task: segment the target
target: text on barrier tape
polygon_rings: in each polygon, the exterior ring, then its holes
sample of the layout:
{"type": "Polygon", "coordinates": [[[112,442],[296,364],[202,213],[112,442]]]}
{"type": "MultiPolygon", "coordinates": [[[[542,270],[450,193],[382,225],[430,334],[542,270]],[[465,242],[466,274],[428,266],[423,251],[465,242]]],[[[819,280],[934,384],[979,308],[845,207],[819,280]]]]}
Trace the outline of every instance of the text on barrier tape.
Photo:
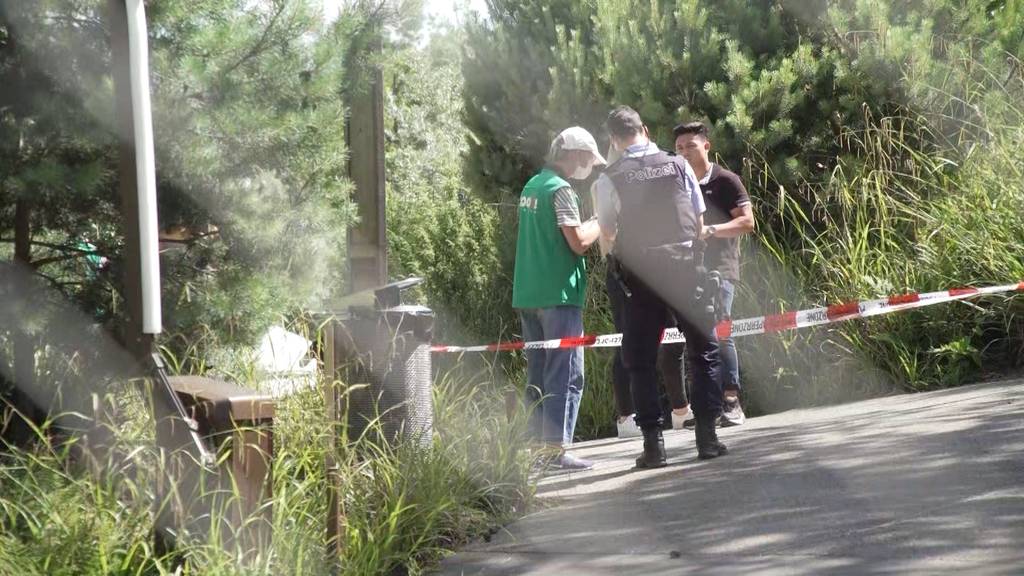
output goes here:
{"type": "MultiPolygon", "coordinates": [[[[824,307],[735,320],[725,320],[718,324],[715,329],[718,339],[772,333],[788,330],[823,325],[855,319],[876,316],[978,296],[1018,291],[1024,291],[1024,281],[1014,284],[977,288],[955,288],[943,291],[895,295],[879,299],[849,302],[824,307]]],[[[431,353],[491,352],[533,349],[552,349],[582,347],[600,348],[621,346],[622,334],[606,334],[527,342],[517,341],[475,346],[459,346],[437,345],[431,346],[431,353]]],[[[675,327],[665,331],[661,340],[662,344],[684,342],[683,336],[675,327]]]]}

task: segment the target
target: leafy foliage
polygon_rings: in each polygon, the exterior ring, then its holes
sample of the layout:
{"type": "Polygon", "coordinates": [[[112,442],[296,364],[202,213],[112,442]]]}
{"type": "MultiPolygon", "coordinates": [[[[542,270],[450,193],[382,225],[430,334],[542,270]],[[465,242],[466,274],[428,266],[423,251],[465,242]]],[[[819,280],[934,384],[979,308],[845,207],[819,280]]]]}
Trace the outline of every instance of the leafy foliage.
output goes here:
{"type": "Polygon", "coordinates": [[[439,338],[488,338],[501,331],[503,317],[497,312],[510,301],[498,266],[500,207],[492,206],[471,193],[464,174],[463,158],[468,148],[467,135],[462,126],[461,79],[456,48],[461,38],[461,32],[436,33],[427,49],[395,48],[387,60],[387,149],[389,253],[392,276],[413,275],[425,277],[428,303],[438,311],[439,338]]]}
{"type": "MultiPolygon", "coordinates": [[[[310,1],[282,0],[255,4],[238,0],[205,0],[191,3],[153,2],[149,9],[161,228],[175,239],[163,256],[165,317],[170,332],[195,333],[202,322],[214,319],[213,328],[238,341],[248,341],[276,315],[318,302],[341,283],[345,227],[352,218],[347,195],[343,105],[339,96],[348,31],[345,20],[328,27],[310,1]]],[[[5,89],[1,105],[3,123],[0,237],[10,241],[18,202],[30,209],[28,222],[36,272],[112,328],[122,317],[120,285],[124,254],[117,186],[112,90],[104,2],[51,0],[40,3],[4,2],[0,23],[5,89]],[[89,241],[110,263],[100,271],[85,265],[75,243],[89,241]]]]}
{"type": "MultiPolygon", "coordinates": [[[[10,447],[0,461],[0,570],[3,574],[52,575],[116,574],[303,575],[424,574],[452,547],[494,532],[500,524],[522,513],[534,497],[529,475],[533,459],[525,447],[526,418],[507,419],[486,373],[469,380],[441,375],[435,388],[435,436],[429,445],[401,442],[386,445],[365,436],[338,447],[332,458],[339,465],[338,480],[344,502],[343,548],[339,557],[332,557],[324,540],[330,484],[324,465],[335,423],[327,420],[321,390],[305,390],[279,402],[275,413],[273,483],[272,543],[245,560],[223,547],[227,530],[207,536],[182,535],[173,554],[159,554],[152,546],[153,486],[169,480],[153,438],[148,409],[137,388],[117,388],[116,396],[125,409],[113,432],[116,448],[97,476],[67,466],[72,445],[51,440],[48,425],[38,430],[37,446],[27,450],[10,447]]],[[[214,505],[210,512],[216,524],[227,525],[218,519],[225,509],[214,505]]]]}
{"type": "MultiPolygon", "coordinates": [[[[464,55],[466,126],[471,132],[468,175],[478,196],[493,202],[512,202],[529,175],[539,167],[550,138],[563,127],[579,123],[598,135],[606,111],[620,102],[638,109],[658,143],[671,149],[671,126],[683,120],[702,120],[710,127],[716,159],[742,175],[755,200],[760,234],[745,244],[748,260],[735,316],[892,291],[1015,279],[1020,264],[1012,249],[980,268],[971,256],[988,243],[952,242],[942,247],[943,262],[914,260],[935,238],[923,225],[944,227],[946,239],[968,235],[1003,236],[991,222],[963,220],[980,213],[969,208],[982,192],[972,175],[1017,147],[1015,103],[1020,99],[1021,8],[1014,2],[798,1],[700,3],[690,0],[563,2],[507,2],[491,1],[491,18],[470,23],[464,55]],[[956,202],[964,212],[944,209],[956,202]]],[[[897,383],[915,388],[964,382],[977,375],[980,367],[1012,361],[1007,338],[1015,333],[1010,310],[995,307],[997,329],[971,329],[990,315],[976,311],[920,329],[921,316],[913,314],[860,327],[740,343],[754,411],[879,393],[897,383]],[[813,368],[821,349],[849,364],[848,378],[831,378],[813,368]],[[884,339],[898,325],[898,336],[884,339]]],[[[585,401],[580,423],[584,434],[607,428],[608,409],[585,401]]],[[[604,399],[610,375],[603,360],[588,365],[588,393],[604,399]]],[[[598,296],[585,316],[588,331],[607,325],[606,311],[598,296]]],[[[511,269],[512,219],[501,228],[503,276],[511,269]]],[[[995,188],[997,206],[1016,198],[1016,185],[995,188]]],[[[1017,230],[1017,218],[1000,214],[1002,229],[1017,230]]]]}

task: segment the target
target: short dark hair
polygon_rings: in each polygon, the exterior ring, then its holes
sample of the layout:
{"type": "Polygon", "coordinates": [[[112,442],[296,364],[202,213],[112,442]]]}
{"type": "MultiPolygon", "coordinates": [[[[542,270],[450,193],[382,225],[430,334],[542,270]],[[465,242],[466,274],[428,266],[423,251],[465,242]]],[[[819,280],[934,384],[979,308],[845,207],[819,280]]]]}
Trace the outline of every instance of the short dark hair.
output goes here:
{"type": "Polygon", "coordinates": [[[626,138],[643,132],[643,123],[639,115],[635,110],[628,106],[619,106],[610,112],[605,124],[607,129],[612,136],[618,138],[626,138]]]}
{"type": "Polygon", "coordinates": [[[700,122],[689,122],[687,123],[681,123],[674,127],[673,132],[675,138],[687,134],[692,134],[700,136],[707,140],[708,138],[708,130],[704,123],[700,122]]]}

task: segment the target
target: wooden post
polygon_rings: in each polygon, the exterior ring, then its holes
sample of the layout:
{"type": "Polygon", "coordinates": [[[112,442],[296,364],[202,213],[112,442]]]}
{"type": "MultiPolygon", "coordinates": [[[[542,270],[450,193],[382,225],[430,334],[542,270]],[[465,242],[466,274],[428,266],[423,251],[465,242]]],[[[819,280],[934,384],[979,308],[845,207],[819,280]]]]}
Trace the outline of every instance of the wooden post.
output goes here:
{"type": "Polygon", "coordinates": [[[135,131],[132,109],[131,80],[127,13],[125,0],[108,0],[107,4],[111,46],[112,73],[114,89],[118,146],[118,181],[121,206],[125,252],[123,256],[123,294],[126,306],[126,322],[122,328],[121,339],[128,351],[142,363],[147,363],[153,347],[153,337],[143,333],[142,321],[141,244],[136,164],[135,131]]]}
{"type": "Polygon", "coordinates": [[[186,528],[202,541],[207,541],[213,531],[220,534],[221,543],[228,552],[239,552],[237,560],[244,564],[254,560],[269,547],[272,535],[272,507],[267,505],[273,498],[272,480],[274,400],[227,382],[196,376],[169,377],[171,386],[199,427],[199,433],[219,458],[217,466],[199,467],[192,439],[178,418],[163,418],[157,422],[157,443],[167,455],[166,463],[169,474],[159,480],[173,484],[160,486],[158,493],[161,505],[155,516],[160,529],[178,532],[186,528]],[[231,455],[224,459],[224,450],[231,455]]]}
{"type": "MultiPolygon", "coordinates": [[[[365,52],[350,54],[350,66],[345,91],[349,112],[346,124],[346,138],[349,154],[349,175],[355,186],[354,197],[360,219],[359,225],[349,230],[347,239],[349,268],[348,293],[355,293],[377,288],[387,283],[387,238],[386,219],[383,73],[379,65],[383,42],[379,22],[369,22],[365,31],[365,52]]],[[[337,432],[332,434],[325,464],[330,490],[327,530],[329,549],[335,562],[343,554],[345,523],[339,465],[334,458],[338,443],[337,432]]],[[[325,351],[330,360],[325,379],[327,409],[334,430],[339,430],[339,419],[346,416],[339,412],[342,391],[337,381],[339,359],[336,355],[337,319],[326,325],[325,351]]]]}
{"type": "Polygon", "coordinates": [[[338,559],[343,548],[341,533],[343,526],[343,519],[340,479],[340,468],[335,456],[338,445],[337,436],[339,431],[338,408],[338,396],[336,376],[337,372],[337,359],[335,353],[335,328],[337,320],[332,318],[324,325],[322,335],[321,356],[324,372],[324,398],[327,420],[330,427],[325,463],[326,478],[328,483],[328,514],[326,522],[327,540],[327,548],[334,556],[334,560],[338,559]]]}
{"type": "MultiPolygon", "coordinates": [[[[113,82],[116,130],[118,142],[118,189],[120,198],[124,243],[122,270],[122,292],[125,302],[125,320],[120,328],[119,339],[124,347],[137,362],[128,372],[141,376],[146,373],[143,367],[148,365],[153,348],[153,336],[143,332],[143,296],[141,276],[141,242],[135,133],[132,100],[129,35],[127,7],[125,0],[107,0],[107,19],[110,32],[111,72],[113,82]]],[[[160,526],[154,525],[152,533],[155,549],[159,555],[169,552],[172,546],[160,526]]],[[[166,488],[159,478],[155,487],[154,518],[162,518],[161,504],[166,488]]],[[[154,419],[158,424],[171,416],[161,408],[162,402],[152,402],[154,419]]],[[[91,446],[108,441],[98,437],[86,444],[91,446]]],[[[96,427],[95,437],[101,435],[102,428],[96,427]]],[[[161,393],[148,388],[153,393],[161,393]]]]}
{"type": "Polygon", "coordinates": [[[349,154],[349,174],[355,186],[355,199],[360,220],[358,226],[351,228],[348,234],[349,292],[353,293],[378,287],[387,282],[387,240],[386,219],[383,96],[383,73],[377,62],[382,52],[382,39],[378,25],[371,24],[368,32],[368,63],[356,63],[351,67],[346,94],[349,106],[346,135],[349,154]]]}

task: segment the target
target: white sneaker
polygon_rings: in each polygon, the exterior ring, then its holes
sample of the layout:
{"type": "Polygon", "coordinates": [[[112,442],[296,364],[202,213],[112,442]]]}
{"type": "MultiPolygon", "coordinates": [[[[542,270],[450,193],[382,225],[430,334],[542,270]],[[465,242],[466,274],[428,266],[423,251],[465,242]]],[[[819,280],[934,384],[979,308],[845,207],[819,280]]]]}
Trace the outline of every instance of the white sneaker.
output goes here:
{"type": "Polygon", "coordinates": [[[642,432],[638,426],[636,425],[634,415],[627,416],[618,418],[617,423],[617,437],[620,439],[638,437],[642,436],[642,432]]]}
{"type": "Polygon", "coordinates": [[[672,429],[677,430],[683,429],[685,423],[694,419],[693,412],[688,404],[685,413],[678,413],[673,408],[671,415],[672,425],[672,429]]]}
{"type": "Polygon", "coordinates": [[[725,400],[723,404],[723,412],[720,419],[719,426],[724,427],[737,426],[742,425],[745,421],[745,415],[737,397],[732,397],[725,400]]]}
{"type": "Polygon", "coordinates": [[[594,464],[592,461],[584,459],[566,452],[561,455],[556,464],[556,467],[566,470],[589,470],[593,468],[594,464]]]}

